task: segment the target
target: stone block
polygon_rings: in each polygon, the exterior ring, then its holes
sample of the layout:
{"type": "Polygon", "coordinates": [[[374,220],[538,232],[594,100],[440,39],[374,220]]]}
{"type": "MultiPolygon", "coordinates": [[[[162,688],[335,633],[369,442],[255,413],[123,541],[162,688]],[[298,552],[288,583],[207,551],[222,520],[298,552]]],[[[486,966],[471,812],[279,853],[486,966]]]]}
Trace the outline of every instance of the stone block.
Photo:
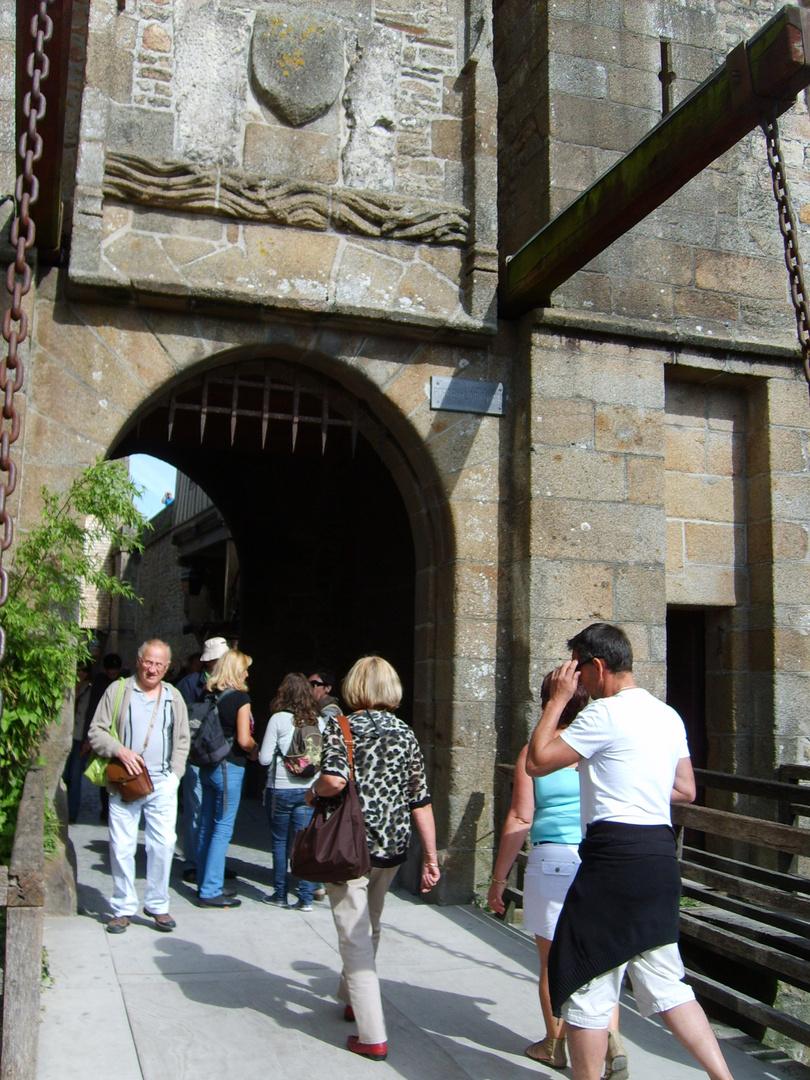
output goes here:
{"type": "Polygon", "coordinates": [[[753,258],[715,251],[695,250],[695,283],[700,288],[724,293],[735,292],[743,296],[769,300],[783,299],[785,288],[785,271],[775,261],[753,258]]]}
{"type": "Polygon", "coordinates": [[[707,417],[706,390],[703,385],[676,381],[668,378],[666,382],[666,403],[667,423],[674,423],[681,427],[686,426],[704,429],[707,424],[707,417]]]}
{"type": "Polygon", "coordinates": [[[453,578],[454,582],[453,609],[455,617],[492,619],[497,617],[498,609],[499,570],[497,566],[481,563],[455,563],[453,578]]]}
{"type": "Polygon", "coordinates": [[[711,475],[733,476],[738,477],[743,476],[745,465],[745,442],[742,434],[735,434],[725,431],[708,431],[706,439],[706,472],[711,475]]]}
{"type": "Polygon", "coordinates": [[[530,402],[531,416],[531,442],[547,446],[570,446],[575,445],[581,448],[594,446],[594,405],[588,401],[539,397],[533,397],[530,402]]]}
{"type": "Polygon", "coordinates": [[[666,575],[666,604],[705,606],[732,606],[738,602],[735,573],[732,568],[695,565],[687,565],[682,575],[666,575]]]}
{"type": "Polygon", "coordinates": [[[608,92],[611,101],[636,107],[640,106],[651,109],[660,108],[661,96],[661,84],[656,72],[613,66],[609,69],[608,92]]]}
{"type": "Polygon", "coordinates": [[[121,105],[114,101],[110,107],[107,147],[152,158],[167,159],[172,157],[174,137],[174,121],[172,115],[134,106],[121,105]]]}
{"type": "Polygon", "coordinates": [[[600,173],[597,161],[597,154],[595,148],[584,146],[571,146],[555,143],[552,149],[549,165],[551,182],[554,187],[573,191],[582,191],[593,183],[600,173]]]}
{"type": "Polygon", "coordinates": [[[438,157],[458,161],[462,160],[461,146],[462,136],[462,123],[460,119],[444,118],[433,120],[431,124],[431,147],[433,154],[438,157]]]}
{"type": "Polygon", "coordinates": [[[734,522],[739,511],[738,505],[743,493],[735,491],[735,486],[730,477],[714,477],[667,472],[665,484],[665,498],[668,517],[720,522],[734,522]]]}
{"type": "Polygon", "coordinates": [[[594,423],[595,446],[597,450],[632,454],[641,453],[646,455],[663,454],[664,450],[663,436],[664,428],[661,412],[619,406],[611,407],[600,406],[595,410],[594,423]]]}
{"type": "Polygon", "coordinates": [[[143,29],[142,41],[144,49],[154,52],[163,53],[170,53],[172,48],[171,38],[164,28],[156,24],[150,24],[143,29]]]}
{"type": "Polygon", "coordinates": [[[549,23],[549,44],[552,51],[557,54],[565,54],[579,58],[583,58],[611,65],[616,64],[620,54],[619,50],[623,37],[620,28],[614,30],[604,26],[596,34],[589,22],[554,17],[549,23]]]}
{"type": "Polygon", "coordinates": [[[245,170],[269,177],[282,177],[335,185],[339,179],[339,138],[337,132],[331,133],[294,129],[273,125],[250,123],[245,128],[243,160],[245,170]]]}
{"type": "Polygon", "coordinates": [[[706,472],[706,428],[674,426],[668,414],[665,432],[665,461],[667,471],[672,472],[696,474],[706,472]]]}
{"type": "Polygon", "coordinates": [[[655,112],[591,98],[587,98],[555,92],[552,97],[550,124],[550,136],[561,141],[626,152],[654,126],[659,117],[655,112]]]}
{"type": "Polygon", "coordinates": [[[803,634],[792,629],[779,628],[775,631],[774,638],[775,666],[777,670],[786,671],[810,671],[810,638],[806,632],[803,634]]]}
{"type": "Polygon", "coordinates": [[[684,522],[680,520],[668,520],[666,538],[666,574],[683,574],[685,561],[685,547],[684,522]]]}
{"type": "Polygon", "coordinates": [[[397,307],[402,311],[412,312],[420,315],[425,314],[438,315],[451,318],[461,313],[461,297],[458,286],[448,281],[425,264],[415,263],[406,268],[398,287],[397,307]]]}
{"type": "Polygon", "coordinates": [[[621,347],[609,342],[604,344],[586,339],[578,341],[568,339],[561,350],[548,351],[532,348],[532,384],[544,397],[581,398],[599,403],[649,409],[664,409],[663,364],[646,362],[640,355],[631,360],[628,352],[623,355],[621,347]]]}
{"type": "Polygon", "coordinates": [[[616,568],[613,582],[614,604],[613,618],[623,623],[627,620],[664,623],[666,616],[665,585],[665,568],[661,565],[652,568],[635,566],[620,566],[616,568]]]}
{"type": "MultiPolygon", "coordinates": [[[[775,521],[772,525],[772,544],[773,558],[777,559],[806,560],[808,555],[808,526],[802,523],[775,521]]],[[[766,543],[763,550],[758,548],[756,553],[765,556],[760,560],[764,562],[770,552],[766,543]]],[[[752,547],[752,539],[751,534],[755,527],[749,527],[749,552],[752,547]]],[[[763,523],[758,529],[767,530],[767,523],[763,523]]]]}
{"type": "Polygon", "coordinates": [[[566,497],[574,490],[579,498],[622,502],[626,494],[624,459],[621,454],[608,454],[572,447],[547,448],[537,444],[533,460],[533,492],[539,493],[548,498],[566,497]]]}
{"type": "Polygon", "coordinates": [[[746,566],[745,527],[741,526],[693,522],[686,521],[684,527],[687,561],[693,563],[746,566]]]}
{"type": "Polygon", "coordinates": [[[672,286],[634,278],[627,279],[614,279],[613,300],[613,309],[616,314],[626,317],[672,320],[674,312],[672,286]]]}
{"type": "Polygon", "coordinates": [[[774,378],[767,380],[767,387],[769,418],[772,425],[806,429],[808,425],[808,392],[807,383],[797,369],[796,377],[790,380],[774,378]]]}
{"type": "Polygon", "coordinates": [[[601,99],[607,97],[608,78],[605,66],[590,59],[552,52],[549,58],[549,86],[551,91],[581,97],[601,99]]]}
{"type": "Polygon", "coordinates": [[[536,625],[544,621],[549,611],[554,611],[556,618],[589,621],[611,621],[614,617],[613,580],[613,569],[609,565],[583,561],[562,561],[535,559],[532,564],[532,572],[530,588],[531,602],[531,626],[533,639],[536,625]]]}
{"type": "Polygon", "coordinates": [[[664,504],[665,472],[661,458],[631,455],[626,458],[626,473],[627,495],[628,502],[662,506],[664,504]]]}
{"type": "Polygon", "coordinates": [[[699,289],[676,287],[673,292],[673,308],[675,317],[694,319],[702,324],[711,322],[725,325],[737,323],[740,315],[738,298],[735,294],[708,293],[699,289]]]}
{"type": "Polygon", "coordinates": [[[655,506],[560,499],[534,498],[532,505],[531,555],[538,558],[587,560],[647,565],[664,562],[666,521],[663,506],[655,506]]]}
{"type": "Polygon", "coordinates": [[[771,484],[773,516],[778,519],[789,520],[802,522],[810,519],[810,476],[799,476],[788,474],[774,474],[771,484]]]}
{"type": "Polygon", "coordinates": [[[612,312],[612,285],[610,277],[605,273],[593,273],[586,271],[580,271],[553,292],[552,306],[592,312],[607,313],[612,312]]]}

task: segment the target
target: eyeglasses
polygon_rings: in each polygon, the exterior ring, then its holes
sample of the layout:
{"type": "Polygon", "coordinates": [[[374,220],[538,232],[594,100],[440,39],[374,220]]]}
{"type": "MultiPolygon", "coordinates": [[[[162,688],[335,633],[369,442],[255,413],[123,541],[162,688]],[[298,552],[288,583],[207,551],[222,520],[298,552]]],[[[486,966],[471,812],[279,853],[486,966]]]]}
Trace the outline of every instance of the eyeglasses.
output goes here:
{"type": "Polygon", "coordinates": [[[164,663],[149,661],[139,657],[138,662],[141,666],[148,670],[164,670],[169,667],[168,663],[164,663]]]}
{"type": "Polygon", "coordinates": [[[578,662],[576,669],[575,668],[576,672],[581,672],[584,667],[588,664],[593,662],[593,658],[587,660],[578,662]]]}
{"type": "Polygon", "coordinates": [[[326,685],[324,682],[316,679],[310,679],[309,682],[311,686],[316,687],[325,687],[326,685]]]}

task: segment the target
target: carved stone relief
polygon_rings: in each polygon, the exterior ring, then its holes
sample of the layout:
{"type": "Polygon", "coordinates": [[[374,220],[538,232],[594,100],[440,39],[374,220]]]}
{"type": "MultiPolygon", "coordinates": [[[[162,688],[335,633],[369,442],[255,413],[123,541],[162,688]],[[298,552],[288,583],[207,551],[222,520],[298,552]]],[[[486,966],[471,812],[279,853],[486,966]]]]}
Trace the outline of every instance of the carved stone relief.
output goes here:
{"type": "Polygon", "coordinates": [[[359,189],[336,188],[312,182],[289,180],[271,180],[239,171],[185,162],[155,161],[128,154],[108,153],[105,160],[104,195],[127,202],[178,211],[217,215],[239,220],[298,227],[320,231],[333,230],[357,235],[440,244],[465,244],[469,226],[469,211],[464,207],[434,200],[359,189]]]}
{"type": "Polygon", "coordinates": [[[250,67],[255,90],[260,99],[282,120],[294,127],[300,127],[325,114],[335,102],[342,84],[344,69],[343,31],[339,23],[316,9],[292,9],[273,5],[271,9],[258,12],[256,16],[251,42],[250,67]]]}

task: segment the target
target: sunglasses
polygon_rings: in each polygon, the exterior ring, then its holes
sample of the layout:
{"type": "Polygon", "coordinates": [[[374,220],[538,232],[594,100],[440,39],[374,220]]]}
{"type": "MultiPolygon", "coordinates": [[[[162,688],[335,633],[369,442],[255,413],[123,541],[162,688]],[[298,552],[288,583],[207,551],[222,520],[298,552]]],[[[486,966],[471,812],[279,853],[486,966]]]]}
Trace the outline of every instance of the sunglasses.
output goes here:
{"type": "Polygon", "coordinates": [[[309,682],[311,686],[324,687],[326,684],[320,680],[314,679],[310,679],[309,682]]]}

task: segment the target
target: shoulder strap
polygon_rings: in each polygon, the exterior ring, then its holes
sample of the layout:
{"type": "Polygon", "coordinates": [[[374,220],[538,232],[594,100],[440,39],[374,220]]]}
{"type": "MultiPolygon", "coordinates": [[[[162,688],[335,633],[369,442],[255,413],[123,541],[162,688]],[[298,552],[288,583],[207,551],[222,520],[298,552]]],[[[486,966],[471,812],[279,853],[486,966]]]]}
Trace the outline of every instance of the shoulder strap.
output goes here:
{"type": "Polygon", "coordinates": [[[335,718],[339,725],[343,734],[347,749],[350,768],[350,780],[354,779],[353,739],[348,718],[344,715],[337,715],[335,718]]]}
{"type": "Polygon", "coordinates": [[[112,719],[110,728],[111,734],[115,728],[115,735],[121,743],[120,732],[117,728],[119,717],[119,712],[125,688],[125,677],[120,677],[118,681],[118,686],[115,699],[112,719]]]}

